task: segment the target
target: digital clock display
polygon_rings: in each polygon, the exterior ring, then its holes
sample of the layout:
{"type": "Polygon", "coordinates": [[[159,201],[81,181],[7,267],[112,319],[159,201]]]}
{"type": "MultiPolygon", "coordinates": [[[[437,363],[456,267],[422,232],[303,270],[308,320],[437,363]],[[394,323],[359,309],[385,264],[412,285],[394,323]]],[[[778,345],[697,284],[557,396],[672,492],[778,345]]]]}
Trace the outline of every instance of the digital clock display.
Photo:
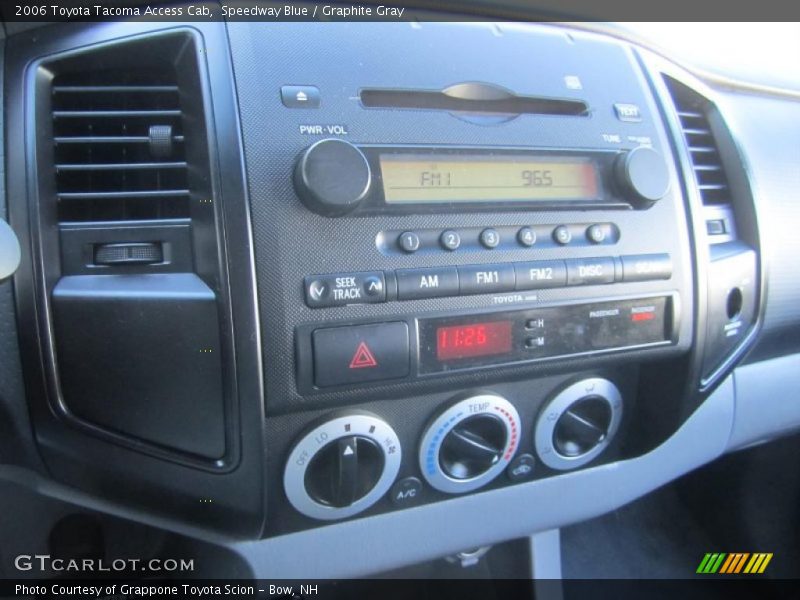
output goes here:
{"type": "Polygon", "coordinates": [[[379,155],[385,202],[389,204],[482,202],[508,202],[582,200],[596,200],[599,196],[597,167],[592,159],[575,157],[550,157],[525,155],[422,155],[401,153],[379,155]]]}
{"type": "Polygon", "coordinates": [[[466,325],[447,326],[436,328],[436,356],[439,361],[446,361],[456,359],[496,355],[510,352],[512,348],[512,321],[496,321],[481,323],[473,323],[466,325]]]}

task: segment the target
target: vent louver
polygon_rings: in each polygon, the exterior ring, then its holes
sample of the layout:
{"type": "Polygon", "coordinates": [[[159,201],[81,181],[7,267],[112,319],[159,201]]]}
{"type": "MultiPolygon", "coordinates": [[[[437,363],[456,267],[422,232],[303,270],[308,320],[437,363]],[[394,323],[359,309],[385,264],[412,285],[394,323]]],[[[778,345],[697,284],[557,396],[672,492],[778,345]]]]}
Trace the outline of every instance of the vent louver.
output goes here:
{"type": "Polygon", "coordinates": [[[87,70],[57,75],[53,80],[51,101],[58,216],[60,222],[123,221],[187,218],[189,213],[188,171],[184,141],[180,91],[173,68],[129,69],[87,70]]]}
{"type": "Polygon", "coordinates": [[[675,106],[690,156],[698,189],[704,206],[730,205],[730,190],[721,160],[719,149],[716,143],[709,118],[710,101],[681,83],[669,77],[664,77],[675,106]]]}

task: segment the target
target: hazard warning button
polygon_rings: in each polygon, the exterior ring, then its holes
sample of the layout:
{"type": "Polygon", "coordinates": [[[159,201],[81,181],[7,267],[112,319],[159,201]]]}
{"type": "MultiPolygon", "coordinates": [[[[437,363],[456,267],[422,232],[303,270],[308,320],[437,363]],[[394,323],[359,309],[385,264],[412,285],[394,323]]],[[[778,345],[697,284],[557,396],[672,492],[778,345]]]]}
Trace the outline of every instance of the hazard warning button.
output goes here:
{"type": "Polygon", "coordinates": [[[317,329],[313,333],[314,378],[316,387],[324,387],[367,382],[406,377],[410,371],[409,334],[407,325],[404,321],[366,325],[317,329]]]}

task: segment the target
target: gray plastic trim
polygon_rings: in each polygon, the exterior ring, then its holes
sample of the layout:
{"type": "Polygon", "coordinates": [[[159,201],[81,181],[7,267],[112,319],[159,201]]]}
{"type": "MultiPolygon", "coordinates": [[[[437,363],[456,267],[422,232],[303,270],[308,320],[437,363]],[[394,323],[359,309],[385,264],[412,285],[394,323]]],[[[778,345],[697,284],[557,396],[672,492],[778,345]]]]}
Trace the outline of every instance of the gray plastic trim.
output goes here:
{"type": "Polygon", "coordinates": [[[727,448],[734,417],[734,388],[732,378],[727,378],[668,441],[641,457],[567,473],[554,477],[394,512],[259,541],[235,543],[226,546],[247,562],[257,578],[328,578],[359,577],[458,552],[466,548],[491,544],[582,521],[615,509],[720,456],[727,448]]]}
{"type": "Polygon", "coordinates": [[[735,405],[736,409],[729,449],[733,450],[772,438],[800,428],[800,353],[752,364],[737,368],[733,375],[736,389],[735,405]]]}
{"type": "Polygon", "coordinates": [[[21,257],[21,251],[18,239],[15,233],[4,219],[0,218],[0,282],[12,276],[17,269],[19,265],[21,257]]]}

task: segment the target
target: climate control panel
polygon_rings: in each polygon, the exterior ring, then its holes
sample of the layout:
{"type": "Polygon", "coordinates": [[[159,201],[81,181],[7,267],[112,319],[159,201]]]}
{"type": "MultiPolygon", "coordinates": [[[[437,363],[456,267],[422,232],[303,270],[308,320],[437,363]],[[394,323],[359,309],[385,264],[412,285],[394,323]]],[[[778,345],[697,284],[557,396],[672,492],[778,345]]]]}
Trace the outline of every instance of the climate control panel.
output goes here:
{"type": "Polygon", "coordinates": [[[533,394],[525,382],[500,391],[481,390],[445,399],[426,419],[407,424],[384,402],[382,411],[354,410],[324,415],[311,423],[289,451],[283,475],[285,497],[296,512],[316,520],[336,520],[354,516],[365,511],[396,510],[417,504],[493,487],[523,483],[589,464],[608,448],[621,426],[624,395],[611,379],[590,375],[579,380],[569,379],[551,387],[552,393],[533,394]]]}

